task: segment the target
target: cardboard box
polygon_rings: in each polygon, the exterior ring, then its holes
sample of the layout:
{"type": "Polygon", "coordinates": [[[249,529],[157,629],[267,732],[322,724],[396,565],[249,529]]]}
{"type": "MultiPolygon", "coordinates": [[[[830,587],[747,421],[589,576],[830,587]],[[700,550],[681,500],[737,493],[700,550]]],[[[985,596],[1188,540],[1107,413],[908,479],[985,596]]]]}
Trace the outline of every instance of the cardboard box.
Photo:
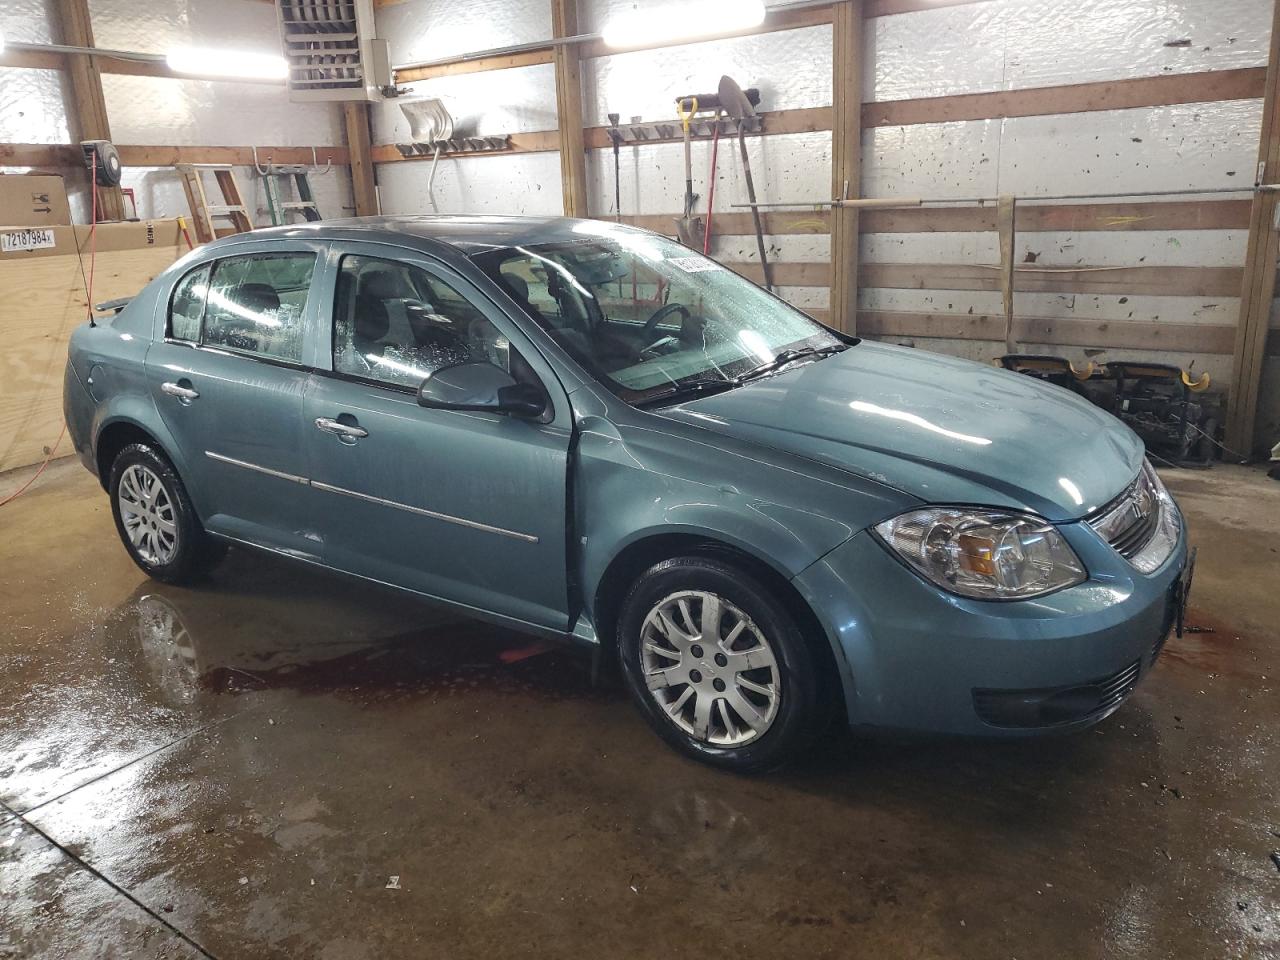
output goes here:
{"type": "Polygon", "coordinates": [[[0,174],[0,225],[29,226],[55,226],[70,225],[71,219],[65,184],[60,176],[25,174],[0,174]]]}
{"type": "MultiPolygon", "coordinates": [[[[74,328],[86,322],[88,295],[86,289],[91,246],[97,247],[92,296],[94,304],[137,294],[149,281],[188,250],[174,218],[141,222],[98,224],[96,240],[91,244],[89,226],[0,227],[0,240],[15,235],[7,252],[0,250],[0,340],[6,347],[0,358],[0,471],[41,462],[59,435],[62,424],[62,375],[66,360],[67,342],[74,328]]],[[[74,453],[65,437],[56,452],[59,457],[74,453]]]]}

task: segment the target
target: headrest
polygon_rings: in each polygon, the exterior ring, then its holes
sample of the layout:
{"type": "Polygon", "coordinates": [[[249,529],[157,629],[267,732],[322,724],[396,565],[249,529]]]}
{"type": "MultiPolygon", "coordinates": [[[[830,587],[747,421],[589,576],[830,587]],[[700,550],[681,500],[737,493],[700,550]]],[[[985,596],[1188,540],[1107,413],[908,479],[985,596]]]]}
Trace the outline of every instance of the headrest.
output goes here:
{"type": "Polygon", "coordinates": [[[273,311],[279,309],[280,301],[277,292],[270,284],[260,283],[245,283],[239,289],[237,298],[243,306],[251,310],[260,311],[273,311]]]}
{"type": "Polygon", "coordinates": [[[529,295],[529,284],[524,278],[516,274],[504,273],[502,279],[510,291],[514,294],[517,301],[528,301],[529,295]]]}
{"type": "Polygon", "coordinates": [[[402,286],[395,274],[387,270],[374,270],[362,274],[360,278],[359,291],[359,296],[363,298],[372,298],[380,300],[398,299],[402,296],[402,286]]]}

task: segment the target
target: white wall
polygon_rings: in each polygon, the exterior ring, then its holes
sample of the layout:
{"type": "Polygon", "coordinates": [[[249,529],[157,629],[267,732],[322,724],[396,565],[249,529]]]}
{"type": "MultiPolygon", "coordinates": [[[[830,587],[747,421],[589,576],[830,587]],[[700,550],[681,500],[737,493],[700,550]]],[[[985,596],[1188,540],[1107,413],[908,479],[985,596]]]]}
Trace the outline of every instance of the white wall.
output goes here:
{"type": "MultiPolygon", "coordinates": [[[[344,142],[340,108],[328,103],[291,103],[283,86],[143,77],[103,73],[102,84],[114,142],[124,144],[236,146],[339,146],[344,142]]],[[[203,46],[272,53],[280,51],[274,5],[253,0],[90,0],[89,7],[97,46],[161,53],[175,46],[203,46]]],[[[0,141],[32,143],[66,143],[73,137],[66,110],[65,79],[59,71],[0,69],[0,141]]],[[[188,213],[185,195],[173,168],[126,168],[122,185],[135,189],[140,217],[168,217],[188,213]]],[[[10,41],[51,42],[53,35],[49,0],[6,0],[0,8],[0,29],[10,41]]],[[[319,206],[326,219],[353,214],[349,176],[344,168],[311,178],[319,206]]],[[[235,171],[247,203],[256,211],[258,225],[267,224],[265,192],[252,167],[240,167],[235,171]]],[[[78,170],[64,170],[77,221],[89,217],[83,189],[88,179],[78,170]]]]}

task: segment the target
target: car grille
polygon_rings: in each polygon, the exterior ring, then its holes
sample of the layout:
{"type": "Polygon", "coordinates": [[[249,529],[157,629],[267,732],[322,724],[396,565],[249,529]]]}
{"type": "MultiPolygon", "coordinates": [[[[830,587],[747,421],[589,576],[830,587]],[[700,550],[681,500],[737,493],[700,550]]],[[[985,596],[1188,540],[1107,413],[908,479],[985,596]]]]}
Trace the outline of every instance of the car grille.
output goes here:
{"type": "Polygon", "coordinates": [[[1160,499],[1145,469],[1132,484],[1118,497],[1099,511],[1088,522],[1118,552],[1127,559],[1131,559],[1141,552],[1151,540],[1159,525],[1161,517],[1160,499]]]}
{"type": "Polygon", "coordinates": [[[1136,661],[1111,675],[1093,681],[1064,687],[1027,690],[992,690],[974,689],[973,694],[974,708],[983,721],[996,727],[1015,728],[1049,727],[1099,718],[1116,708],[1133,690],[1139,678],[1141,663],[1136,661]]]}

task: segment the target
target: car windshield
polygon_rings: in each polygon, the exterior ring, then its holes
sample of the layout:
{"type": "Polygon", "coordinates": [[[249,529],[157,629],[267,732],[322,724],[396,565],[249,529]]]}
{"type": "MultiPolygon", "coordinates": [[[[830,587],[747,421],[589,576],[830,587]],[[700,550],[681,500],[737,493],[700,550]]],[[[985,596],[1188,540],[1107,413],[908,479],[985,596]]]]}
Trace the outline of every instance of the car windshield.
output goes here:
{"type": "Polygon", "coordinates": [[[476,256],[476,263],[579,363],[623,400],[639,406],[657,406],[732,387],[801,359],[818,358],[845,348],[846,342],[807,316],[719,264],[671,240],[641,232],[585,223],[578,228],[588,234],[580,240],[507,248],[476,256]]]}

